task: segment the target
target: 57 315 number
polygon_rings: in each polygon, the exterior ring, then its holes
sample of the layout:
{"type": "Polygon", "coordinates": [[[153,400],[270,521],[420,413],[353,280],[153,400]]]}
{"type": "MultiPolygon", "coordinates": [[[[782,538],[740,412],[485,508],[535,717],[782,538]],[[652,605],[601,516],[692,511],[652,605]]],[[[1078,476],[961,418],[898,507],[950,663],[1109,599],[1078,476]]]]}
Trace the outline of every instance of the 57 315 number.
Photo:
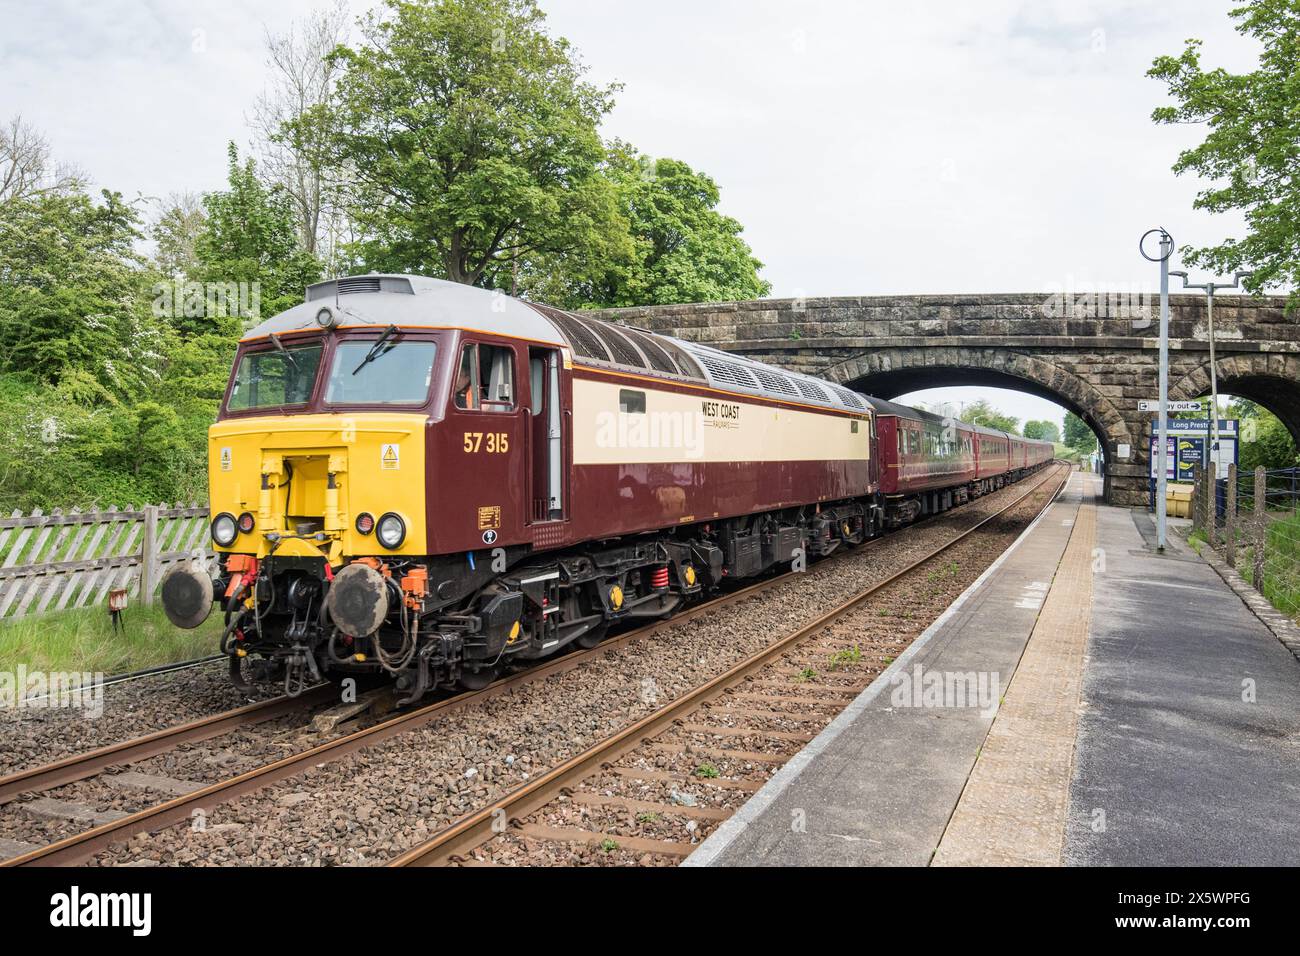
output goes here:
{"type": "Polygon", "coordinates": [[[509,437],[507,433],[464,433],[464,451],[470,454],[484,452],[491,454],[503,454],[509,452],[509,437]]]}

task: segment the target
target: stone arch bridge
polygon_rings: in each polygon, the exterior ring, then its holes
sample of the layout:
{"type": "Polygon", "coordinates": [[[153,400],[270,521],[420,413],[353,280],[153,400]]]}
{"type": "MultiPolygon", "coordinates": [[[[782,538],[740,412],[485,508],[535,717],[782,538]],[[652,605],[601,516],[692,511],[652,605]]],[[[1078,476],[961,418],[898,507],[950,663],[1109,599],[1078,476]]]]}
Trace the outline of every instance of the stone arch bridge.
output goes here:
{"type": "MultiPolygon", "coordinates": [[[[605,317],[833,380],[887,400],[923,388],[963,385],[1008,388],[1046,397],[1081,416],[1098,436],[1106,455],[1106,499],[1114,505],[1140,505],[1148,502],[1149,442],[1154,416],[1138,412],[1138,401],[1158,395],[1158,303],[1101,296],[1081,299],[1039,294],[1008,295],[914,296],[772,300],[608,310],[605,317]]],[[[1216,357],[1220,392],[1252,399],[1278,415],[1300,440],[1300,323],[1285,314],[1284,298],[1218,297],[1215,305],[1216,357]]],[[[1206,310],[1202,295],[1171,296],[1170,399],[1187,401],[1210,393],[1206,310]]]]}

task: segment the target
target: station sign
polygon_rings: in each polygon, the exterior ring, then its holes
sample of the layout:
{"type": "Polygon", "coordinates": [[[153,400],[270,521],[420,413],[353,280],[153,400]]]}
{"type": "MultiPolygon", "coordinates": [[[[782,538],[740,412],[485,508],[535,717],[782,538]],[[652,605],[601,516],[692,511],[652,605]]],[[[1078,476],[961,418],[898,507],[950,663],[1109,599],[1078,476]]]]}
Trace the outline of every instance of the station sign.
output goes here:
{"type": "MultiPolygon", "coordinates": [[[[1205,412],[1204,403],[1192,401],[1169,401],[1167,405],[1167,413],[1192,412],[1205,412]]],[[[1139,412],[1150,413],[1159,413],[1159,400],[1140,400],[1138,406],[1139,412]]]]}
{"type": "MultiPolygon", "coordinates": [[[[1208,419],[1195,420],[1168,420],[1166,478],[1171,481],[1192,482],[1195,468],[1205,462],[1206,448],[1210,440],[1208,419]]],[[[1219,420],[1219,451],[1216,457],[1218,477],[1226,480],[1230,464],[1239,463],[1239,422],[1235,420],[1219,420]]],[[[1150,439],[1150,478],[1156,478],[1158,465],[1158,435],[1153,434],[1150,439]]]]}

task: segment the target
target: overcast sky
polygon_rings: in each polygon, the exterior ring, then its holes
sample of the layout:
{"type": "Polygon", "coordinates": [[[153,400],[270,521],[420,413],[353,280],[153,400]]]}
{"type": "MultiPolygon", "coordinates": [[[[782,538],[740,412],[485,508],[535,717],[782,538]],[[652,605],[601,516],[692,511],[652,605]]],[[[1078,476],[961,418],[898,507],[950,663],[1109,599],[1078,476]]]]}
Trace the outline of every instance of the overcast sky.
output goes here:
{"type": "MultiPolygon", "coordinates": [[[[1148,228],[1164,224],[1181,244],[1214,242],[1235,231],[1238,223],[1192,212],[1197,183],[1169,172],[1180,148],[1200,140],[1202,130],[1153,126],[1149,112],[1165,100],[1162,86],[1144,75],[1155,55],[1178,53],[1186,36],[1201,37],[1208,64],[1248,69],[1256,50],[1230,28],[1229,3],[1212,0],[959,0],[896,2],[726,0],[541,0],[552,29],[575,43],[596,81],[625,84],[604,132],[630,141],[647,154],[675,156],[711,174],[721,185],[724,211],[740,219],[776,296],[1051,291],[1092,283],[1122,289],[1154,285],[1154,269],[1137,256],[1136,239],[1148,228]]],[[[247,142],[246,116],[266,81],[262,37],[322,4],[317,0],[0,0],[0,119],[19,112],[47,134],[58,158],[79,164],[98,183],[132,196],[216,189],[224,184],[226,141],[247,142]]],[[[1061,413],[1036,397],[980,390],[1021,419],[1061,413]]],[[[969,401],[970,389],[948,395],[969,401]]],[[[358,14],[372,4],[352,0],[358,14]]]]}

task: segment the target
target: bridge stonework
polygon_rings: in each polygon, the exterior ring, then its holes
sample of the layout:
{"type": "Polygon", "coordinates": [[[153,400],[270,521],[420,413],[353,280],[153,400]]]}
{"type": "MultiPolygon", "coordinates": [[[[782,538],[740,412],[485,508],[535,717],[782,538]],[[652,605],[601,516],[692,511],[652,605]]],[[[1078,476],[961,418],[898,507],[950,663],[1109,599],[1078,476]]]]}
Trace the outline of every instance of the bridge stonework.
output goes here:
{"type": "MultiPolygon", "coordinates": [[[[1150,325],[1136,329],[1144,314],[1126,301],[1102,298],[1070,301],[1041,294],[833,298],[646,307],[604,311],[604,318],[706,344],[792,370],[817,375],[888,400],[924,388],[962,385],[1009,388],[1043,396],[1081,415],[1101,440],[1107,457],[1106,496],[1111,504],[1144,505],[1149,498],[1149,439],[1154,416],[1137,412],[1138,400],[1156,398],[1158,383],[1157,305],[1149,305],[1150,325]]],[[[1285,314],[1284,298],[1218,297],[1215,308],[1216,354],[1220,392],[1252,399],[1277,414],[1296,438],[1300,438],[1300,323],[1285,314]]],[[[1187,401],[1210,393],[1207,321],[1204,298],[1196,295],[1171,296],[1170,399],[1187,401]]]]}

